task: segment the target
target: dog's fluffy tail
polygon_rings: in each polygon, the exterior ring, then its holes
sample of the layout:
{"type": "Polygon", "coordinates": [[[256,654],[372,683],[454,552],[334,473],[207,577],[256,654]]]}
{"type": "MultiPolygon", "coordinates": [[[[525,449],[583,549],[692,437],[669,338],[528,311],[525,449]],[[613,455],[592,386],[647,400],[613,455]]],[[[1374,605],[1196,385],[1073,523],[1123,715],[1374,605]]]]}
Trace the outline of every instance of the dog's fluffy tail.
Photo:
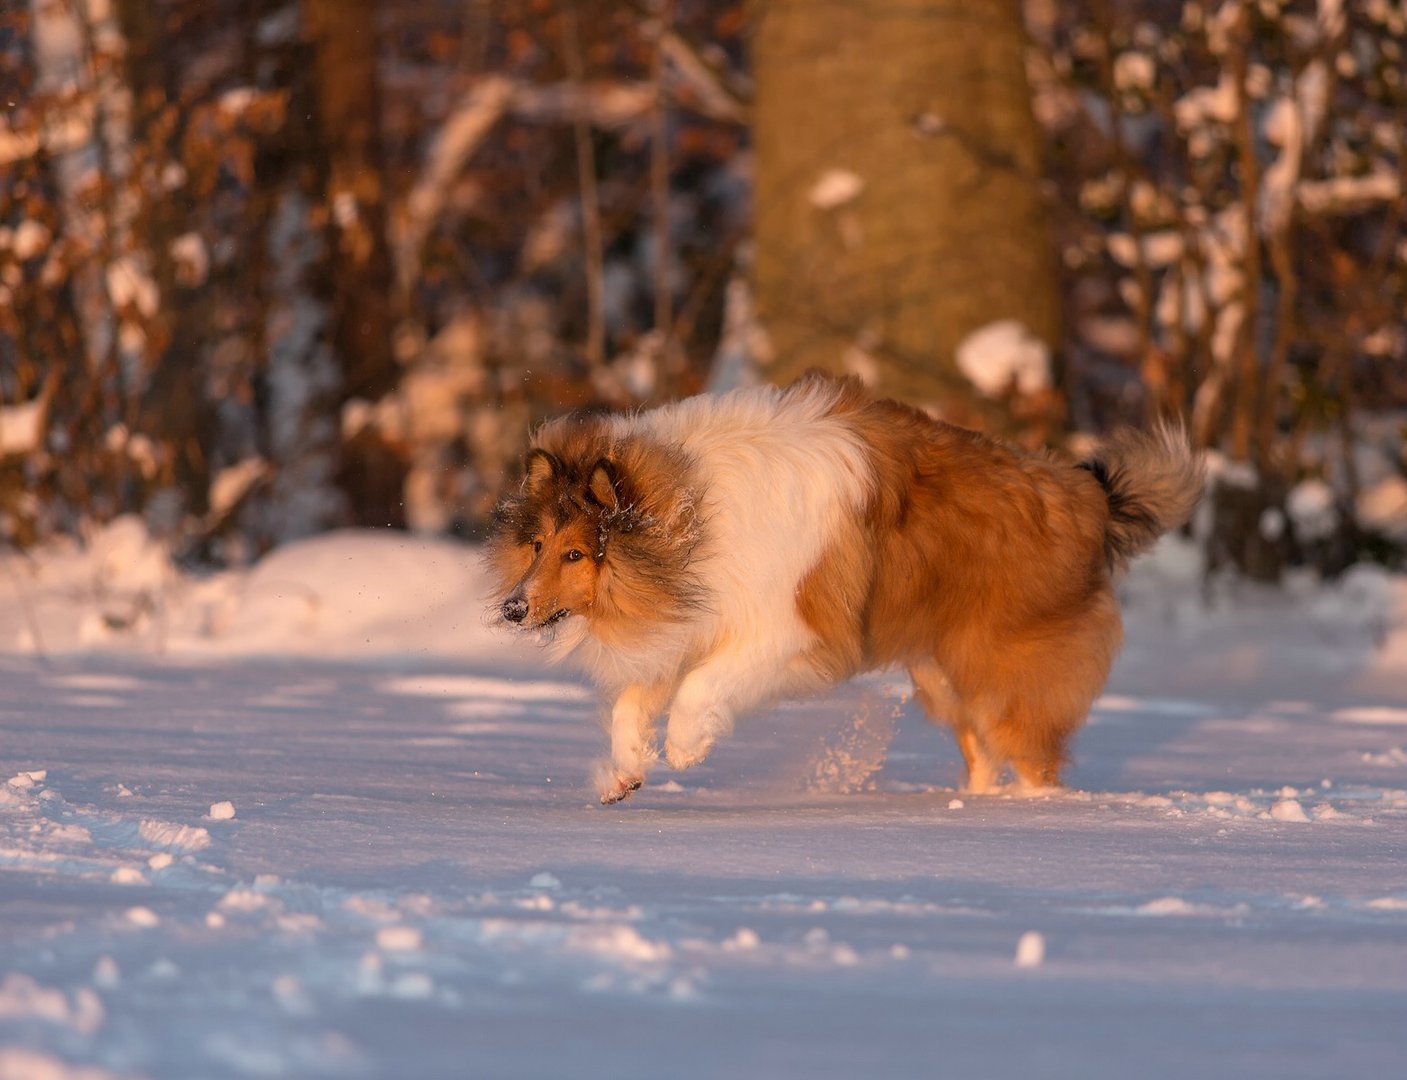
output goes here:
{"type": "Polygon", "coordinates": [[[1091,458],[1080,463],[1080,467],[1089,470],[1106,492],[1110,515],[1106,530],[1106,551],[1112,565],[1124,567],[1132,558],[1150,548],[1161,535],[1187,521],[1201,496],[1204,484],[1204,468],[1182,425],[1163,422],[1147,432],[1128,428],[1112,435],[1091,458]]]}

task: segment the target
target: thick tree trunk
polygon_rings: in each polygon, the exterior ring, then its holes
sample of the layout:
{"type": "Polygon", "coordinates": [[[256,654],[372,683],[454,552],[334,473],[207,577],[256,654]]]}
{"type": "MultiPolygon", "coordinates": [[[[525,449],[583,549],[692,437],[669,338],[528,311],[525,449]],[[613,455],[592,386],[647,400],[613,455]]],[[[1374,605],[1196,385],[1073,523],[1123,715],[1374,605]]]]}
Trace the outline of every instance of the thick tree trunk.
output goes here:
{"type": "Polygon", "coordinates": [[[1039,144],[1023,62],[1024,35],[1018,0],[755,0],[756,302],[774,351],[768,376],[782,381],[811,366],[860,373],[884,392],[919,401],[940,401],[967,386],[953,364],[956,347],[969,333],[997,320],[1016,319],[1051,346],[1057,341],[1059,308],[1054,255],[1038,190],[1039,144]]]}
{"type": "Polygon", "coordinates": [[[391,262],[387,240],[386,182],[380,140],[380,101],[375,0],[304,0],[305,26],[315,49],[315,78],[320,132],[327,157],[327,203],[331,213],[333,236],[334,341],[344,373],[344,396],[376,399],[395,386],[397,374],[391,344],[393,322],[391,262]]]}
{"type": "MultiPolygon", "coordinates": [[[[302,0],[307,32],[314,47],[317,118],[326,172],[326,203],[330,211],[331,253],[332,339],[341,369],[340,400],[377,400],[395,388],[400,376],[392,345],[395,315],[393,266],[387,235],[387,186],[381,142],[376,0],[302,0]]],[[[396,448],[376,439],[364,438],[341,445],[337,482],[344,492],[353,524],[381,527],[405,524],[403,485],[407,467],[396,448]]]]}

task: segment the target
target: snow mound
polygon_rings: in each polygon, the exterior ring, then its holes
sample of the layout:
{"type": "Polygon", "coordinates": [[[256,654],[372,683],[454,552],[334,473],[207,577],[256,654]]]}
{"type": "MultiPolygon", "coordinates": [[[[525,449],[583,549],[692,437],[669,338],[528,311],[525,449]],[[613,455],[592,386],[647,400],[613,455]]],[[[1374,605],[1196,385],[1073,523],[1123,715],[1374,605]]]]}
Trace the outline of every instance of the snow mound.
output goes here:
{"type": "Polygon", "coordinates": [[[97,1066],[73,1065],[49,1054],[16,1046],[0,1047],[0,1080],[124,1080],[125,1074],[118,1074],[97,1066]]]}
{"type": "Polygon", "coordinates": [[[1271,807],[1270,815],[1274,820],[1286,822],[1306,823],[1310,820],[1300,803],[1294,799],[1287,798],[1278,801],[1271,807]]]}
{"type": "MultiPolygon", "coordinates": [[[[490,588],[479,550],[463,544],[390,532],[348,530],[285,545],[252,567],[199,576],[176,568],[165,545],[152,538],[139,518],[129,517],[112,522],[85,545],[58,542],[26,557],[0,553],[0,577],[10,577],[25,603],[0,605],[0,651],[52,655],[157,653],[183,657],[344,657],[374,655],[493,658],[514,666],[535,661],[524,644],[489,628],[485,615],[490,588]]],[[[72,687],[124,692],[135,688],[124,676],[80,675],[72,687]]]]}

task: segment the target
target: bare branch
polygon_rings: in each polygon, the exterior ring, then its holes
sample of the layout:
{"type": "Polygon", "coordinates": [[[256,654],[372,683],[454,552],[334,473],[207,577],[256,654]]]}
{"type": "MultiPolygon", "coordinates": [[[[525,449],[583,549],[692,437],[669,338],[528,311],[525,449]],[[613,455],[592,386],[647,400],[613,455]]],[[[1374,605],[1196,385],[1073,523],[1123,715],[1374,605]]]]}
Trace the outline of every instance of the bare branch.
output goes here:
{"type": "Polygon", "coordinates": [[[659,0],[657,43],[652,64],[652,75],[655,97],[652,113],[652,127],[650,184],[654,239],[654,329],[659,338],[661,348],[660,363],[667,368],[670,353],[672,326],[671,270],[672,266],[672,242],[670,224],[670,162],[668,137],[669,105],[666,86],[666,54],[663,41],[674,15],[674,0],[659,0]]]}
{"type": "MultiPolygon", "coordinates": [[[[583,232],[584,262],[587,286],[588,322],[586,357],[589,365],[595,370],[604,366],[605,342],[604,319],[603,246],[595,157],[591,134],[586,117],[579,115],[574,120],[574,128],[583,232]]],[[[566,3],[563,12],[563,41],[564,57],[571,82],[579,87],[585,83],[575,3],[566,3]]]]}

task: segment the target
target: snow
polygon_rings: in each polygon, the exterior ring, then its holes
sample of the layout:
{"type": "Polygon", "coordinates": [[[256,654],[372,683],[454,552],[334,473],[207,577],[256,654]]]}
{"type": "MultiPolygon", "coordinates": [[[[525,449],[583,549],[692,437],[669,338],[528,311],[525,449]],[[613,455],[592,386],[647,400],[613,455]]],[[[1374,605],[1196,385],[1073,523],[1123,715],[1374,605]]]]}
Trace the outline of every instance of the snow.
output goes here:
{"type": "Polygon", "coordinates": [[[1276,821],[1306,823],[1310,820],[1300,803],[1296,800],[1287,798],[1275,802],[1270,810],[1270,816],[1276,821]]]}
{"type": "Polygon", "coordinates": [[[249,110],[259,97],[259,92],[256,88],[248,86],[243,86],[230,89],[221,94],[218,100],[219,109],[230,119],[237,118],[249,110]]]}
{"type": "Polygon", "coordinates": [[[7,165],[33,156],[39,148],[40,140],[37,132],[30,130],[15,130],[4,119],[0,119],[0,165],[7,165]]]}
{"type": "Polygon", "coordinates": [[[1379,170],[1360,176],[1338,176],[1323,180],[1301,182],[1295,190],[1300,207],[1313,214],[1336,212],[1344,213],[1380,204],[1391,204],[1401,197],[1401,182],[1396,173],[1379,170]]]}
{"type": "Polygon", "coordinates": [[[39,222],[26,218],[14,230],[12,241],[12,251],[17,260],[26,261],[35,257],[49,248],[52,238],[49,229],[39,222]]]}
{"type": "Polygon", "coordinates": [[[957,793],[960,763],[950,738],[926,725],[894,672],[752,718],[700,768],[659,772],[623,807],[596,806],[587,778],[602,741],[594,694],[528,646],[502,641],[483,626],[485,586],[473,547],[388,534],[344,532],[285,546],[251,569],[193,578],[130,519],[78,546],[0,557],[0,583],[23,590],[31,613],[0,605],[0,1019],[0,1077],[32,1078],[574,1076],[590,1061],[671,1077],[915,1075],[1118,1077],[1394,1075],[1402,1059],[1407,998],[1407,580],[1365,567],[1330,585],[1295,577],[1280,591],[1202,582],[1188,546],[1170,540],[1122,583],[1129,642],[1076,747],[1069,788],[1026,797],[957,793]],[[142,594],[151,618],[121,623],[142,594]]]}
{"type": "Polygon", "coordinates": [[[136,259],[130,256],[121,256],[108,265],[106,275],[109,296],[114,307],[119,309],[131,305],[145,318],[154,317],[160,306],[159,290],[154,280],[144,272],[136,259]]]}
{"type": "Polygon", "coordinates": [[[808,192],[808,200],[812,206],[822,210],[832,210],[852,201],[860,195],[866,183],[860,176],[849,170],[838,168],[827,169],[815,182],[808,192]]]}
{"type": "Polygon", "coordinates": [[[1323,479],[1309,478],[1298,482],[1289,492],[1286,498],[1286,510],[1290,518],[1295,524],[1297,534],[1303,539],[1309,541],[1325,539],[1332,536],[1338,525],[1339,518],[1334,491],[1323,479]]]}
{"type": "Polygon", "coordinates": [[[1050,347],[1034,336],[1019,320],[1009,319],[991,323],[971,333],[958,345],[955,356],[958,368],[981,393],[989,397],[999,397],[1014,386],[1021,394],[1032,394],[1052,386],[1050,347]]]}
{"type": "Polygon", "coordinates": [[[0,405],[0,457],[30,454],[38,450],[43,440],[49,402],[47,395],[42,395],[36,399],[16,405],[0,405]]]}
{"type": "Polygon", "coordinates": [[[1235,84],[1230,74],[1222,73],[1215,87],[1198,86],[1174,102],[1174,114],[1179,128],[1185,132],[1193,132],[1210,122],[1230,124],[1236,116],[1238,97],[1235,84]]]}
{"type": "Polygon", "coordinates": [[[1407,479],[1397,475],[1389,475],[1361,492],[1356,503],[1356,514],[1359,524],[1368,529],[1380,532],[1396,540],[1407,540],[1407,479]]]}
{"type": "Polygon", "coordinates": [[[1137,266],[1140,259],[1151,269],[1164,269],[1182,258],[1185,251],[1185,243],[1182,235],[1169,229],[1144,235],[1137,244],[1132,236],[1122,233],[1111,234],[1107,240],[1110,253],[1122,266],[1129,268],[1137,266]]]}
{"type": "Polygon", "coordinates": [[[393,952],[410,952],[419,951],[423,944],[421,932],[417,928],[409,926],[389,926],[378,930],[376,936],[376,945],[383,950],[393,952]]]}
{"type": "Polygon", "coordinates": [[[170,256],[178,266],[178,279],[182,285],[188,288],[195,288],[205,283],[208,278],[211,265],[211,259],[209,250],[200,234],[192,230],[179,236],[170,242],[168,249],[170,256]]]}
{"type": "Polygon", "coordinates": [[[1156,60],[1146,53],[1135,51],[1127,51],[1119,54],[1114,61],[1114,84],[1120,91],[1145,91],[1153,89],[1156,79],[1156,60]]]}
{"type": "Polygon", "coordinates": [[[254,485],[265,478],[269,471],[267,461],[258,457],[251,457],[220,470],[215,476],[210,486],[209,497],[209,516],[216,521],[229,513],[249,492],[254,485]]]}

